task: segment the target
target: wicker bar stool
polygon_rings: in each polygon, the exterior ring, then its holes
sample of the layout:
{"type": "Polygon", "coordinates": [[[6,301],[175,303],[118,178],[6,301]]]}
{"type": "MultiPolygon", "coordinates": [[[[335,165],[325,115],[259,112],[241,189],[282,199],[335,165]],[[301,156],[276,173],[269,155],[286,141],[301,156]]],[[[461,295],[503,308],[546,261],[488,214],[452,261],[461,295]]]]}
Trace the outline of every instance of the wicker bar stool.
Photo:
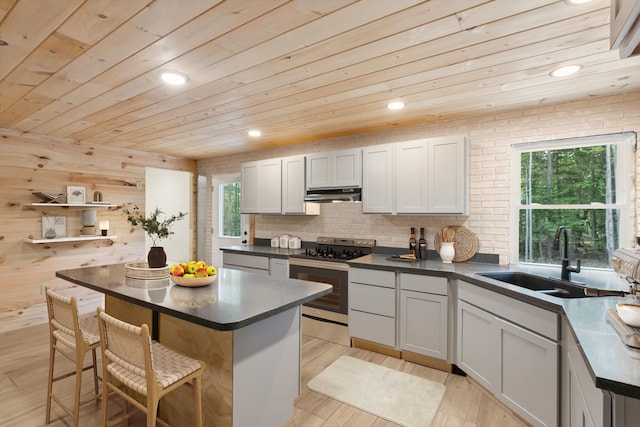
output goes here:
{"type": "Polygon", "coordinates": [[[102,423],[103,427],[119,423],[129,416],[126,412],[126,402],[129,402],[146,414],[148,427],[155,426],[157,418],[157,410],[160,398],[182,385],[191,385],[193,389],[195,408],[195,427],[202,427],[201,384],[201,377],[205,366],[204,362],[184,356],[150,339],[148,326],[144,324],[140,327],[129,324],[111,316],[98,307],[99,328],[102,345],[103,375],[103,388],[102,423]],[[108,395],[111,390],[125,400],[125,414],[117,419],[107,422],[108,395]],[[132,390],[146,397],[146,407],[126,392],[132,390]]]}
{"type": "Polygon", "coordinates": [[[92,313],[79,316],[76,297],[65,297],[45,287],[50,331],[50,351],[48,387],[46,409],[46,424],[50,424],[51,412],[51,401],[55,401],[65,412],[73,418],[73,426],[77,427],[79,423],[79,410],[81,405],[99,399],[101,395],[98,385],[98,375],[96,355],[96,350],[100,345],[97,316],[92,313]],[[53,391],[53,384],[58,381],[69,377],[75,375],[75,385],[73,409],[69,408],[53,391]],[[76,370],[54,377],[55,354],[57,351],[75,364],[76,370]],[[81,393],[82,375],[84,371],[93,369],[94,394],[81,401],[81,393]],[[92,364],[85,367],[84,362],[85,356],[90,350],[92,354],[92,364]]]}

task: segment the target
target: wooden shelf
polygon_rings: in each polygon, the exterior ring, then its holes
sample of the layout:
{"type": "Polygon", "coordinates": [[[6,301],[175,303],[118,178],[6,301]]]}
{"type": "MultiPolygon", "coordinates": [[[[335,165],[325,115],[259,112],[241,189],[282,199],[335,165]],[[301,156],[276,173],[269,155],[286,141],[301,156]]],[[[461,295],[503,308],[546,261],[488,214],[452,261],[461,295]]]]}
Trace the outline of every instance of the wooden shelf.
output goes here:
{"type": "Polygon", "coordinates": [[[120,206],[115,204],[92,203],[78,204],[56,203],[46,203],[42,202],[40,203],[31,203],[32,206],[37,206],[60,207],[84,207],[82,208],[91,207],[95,208],[100,207],[115,207],[120,206]]]}
{"type": "Polygon", "coordinates": [[[36,244],[43,243],[54,243],[71,242],[84,241],[103,240],[116,239],[118,235],[110,235],[106,236],[98,235],[79,235],[75,236],[65,237],[51,239],[43,238],[32,239],[30,238],[25,238],[23,241],[26,243],[36,244]]]}

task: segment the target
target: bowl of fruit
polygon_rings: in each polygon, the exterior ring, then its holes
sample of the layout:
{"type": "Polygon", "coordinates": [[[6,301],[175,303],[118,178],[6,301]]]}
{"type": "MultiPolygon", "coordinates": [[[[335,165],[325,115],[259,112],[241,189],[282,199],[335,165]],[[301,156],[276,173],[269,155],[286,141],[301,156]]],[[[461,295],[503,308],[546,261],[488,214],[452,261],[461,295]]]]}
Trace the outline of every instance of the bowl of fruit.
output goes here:
{"type": "Polygon", "coordinates": [[[213,265],[208,265],[203,261],[190,261],[188,262],[183,262],[179,264],[175,264],[170,267],[170,278],[176,285],[188,287],[198,287],[210,285],[216,280],[217,270],[213,265]]]}

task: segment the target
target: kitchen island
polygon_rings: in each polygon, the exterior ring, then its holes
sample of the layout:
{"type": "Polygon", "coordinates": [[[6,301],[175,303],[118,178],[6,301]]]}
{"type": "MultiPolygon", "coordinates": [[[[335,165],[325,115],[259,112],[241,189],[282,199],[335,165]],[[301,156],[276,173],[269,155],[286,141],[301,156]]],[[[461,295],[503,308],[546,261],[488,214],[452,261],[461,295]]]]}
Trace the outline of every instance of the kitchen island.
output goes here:
{"type": "MultiPolygon", "coordinates": [[[[215,282],[207,286],[195,288],[183,287],[173,284],[169,278],[149,280],[129,278],[125,274],[125,264],[117,264],[58,271],[55,276],[105,294],[105,310],[119,319],[138,325],[145,323],[149,325],[153,338],[189,356],[205,361],[207,365],[203,379],[203,425],[228,426],[282,426],[293,414],[293,401],[299,393],[300,381],[300,305],[331,292],[331,285],[292,279],[279,279],[228,269],[219,269],[215,282]]],[[[190,391],[185,387],[165,397],[161,403],[160,417],[173,426],[193,426],[193,406],[190,391]]]]}

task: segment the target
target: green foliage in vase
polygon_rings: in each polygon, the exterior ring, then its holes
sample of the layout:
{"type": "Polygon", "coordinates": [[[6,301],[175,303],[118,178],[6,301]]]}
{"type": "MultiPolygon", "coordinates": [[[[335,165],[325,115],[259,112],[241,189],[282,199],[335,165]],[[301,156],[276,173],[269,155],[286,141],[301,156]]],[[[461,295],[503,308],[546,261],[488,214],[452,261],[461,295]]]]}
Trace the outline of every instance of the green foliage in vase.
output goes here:
{"type": "Polygon", "coordinates": [[[178,214],[167,217],[165,213],[156,207],[154,211],[146,218],[137,205],[131,211],[126,208],[123,208],[123,213],[127,215],[127,221],[133,226],[140,226],[153,241],[153,246],[157,246],[156,241],[168,238],[170,235],[174,234],[170,227],[176,222],[184,218],[188,213],[179,212],[178,214]]]}

